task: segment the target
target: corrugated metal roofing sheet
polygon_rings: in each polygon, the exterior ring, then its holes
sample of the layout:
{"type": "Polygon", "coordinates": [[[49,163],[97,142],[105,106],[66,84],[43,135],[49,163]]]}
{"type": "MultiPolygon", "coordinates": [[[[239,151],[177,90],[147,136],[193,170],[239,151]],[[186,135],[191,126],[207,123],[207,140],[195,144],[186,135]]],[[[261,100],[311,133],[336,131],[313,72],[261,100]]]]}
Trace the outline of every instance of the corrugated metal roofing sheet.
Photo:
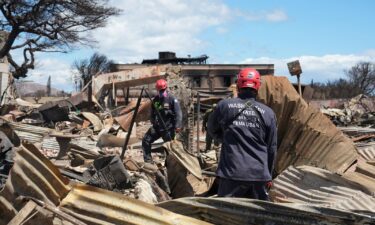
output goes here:
{"type": "Polygon", "coordinates": [[[369,216],[361,214],[357,214],[346,211],[318,206],[299,204],[282,204],[249,199],[233,198],[183,198],[157,204],[159,206],[177,213],[203,220],[216,224],[236,224],[240,225],[245,224],[250,224],[254,225],[265,224],[279,225],[283,224],[294,225],[299,224],[310,225],[356,224],[375,224],[375,219],[369,216]]]}
{"type": "Polygon", "coordinates": [[[58,169],[31,144],[23,142],[14,159],[15,163],[11,171],[5,187],[0,193],[0,225],[7,224],[26,203],[17,197],[23,196],[32,197],[54,206],[59,210],[66,212],[82,220],[90,222],[90,224],[207,224],[205,222],[174,213],[153,205],[145,203],[135,199],[131,199],[123,195],[116,193],[85,185],[75,185],[72,187],[68,185],[68,180],[60,175],[58,169]]]}
{"type": "Polygon", "coordinates": [[[357,151],[361,157],[368,161],[369,160],[374,160],[375,158],[375,142],[368,142],[366,143],[362,142],[358,142],[360,143],[355,143],[355,145],[357,149],[357,151]]]}
{"type": "Polygon", "coordinates": [[[105,190],[85,185],[75,185],[70,192],[62,202],[61,205],[65,210],[64,211],[77,218],[89,224],[95,224],[99,225],[106,224],[209,224],[202,221],[189,217],[173,213],[172,212],[138,200],[127,197],[118,193],[112,192],[105,190]]]}
{"type": "Polygon", "coordinates": [[[15,122],[8,122],[9,125],[16,131],[20,131],[29,132],[34,134],[38,134],[43,136],[53,132],[53,130],[48,128],[26,124],[15,122]]]}
{"type": "Polygon", "coordinates": [[[0,224],[7,224],[14,215],[14,210],[20,210],[25,203],[17,197],[23,196],[32,197],[43,201],[52,205],[58,205],[63,197],[67,194],[70,188],[68,185],[68,180],[62,177],[55,166],[39,152],[39,150],[30,144],[24,143],[16,153],[14,160],[14,164],[6,184],[0,195],[1,200],[0,205],[0,224]],[[12,205],[13,209],[9,206],[12,205]]]}
{"type": "Polygon", "coordinates": [[[358,183],[345,178],[326,170],[318,168],[306,166],[297,167],[297,168],[291,166],[281,174],[274,180],[274,186],[271,191],[270,194],[275,201],[286,202],[290,202],[307,203],[346,210],[364,212],[371,215],[375,215],[375,198],[363,192],[364,188],[358,183]]]}
{"type": "Polygon", "coordinates": [[[80,137],[78,136],[73,138],[68,142],[65,140],[63,140],[64,144],[60,145],[56,137],[49,136],[49,134],[56,134],[54,130],[52,129],[41,127],[26,124],[11,122],[7,123],[13,128],[15,132],[21,139],[29,142],[35,144],[41,144],[40,148],[46,151],[50,151],[52,155],[58,153],[61,149],[62,145],[67,148],[69,143],[71,148],[78,148],[87,150],[97,154],[100,149],[96,145],[97,142],[87,137],[80,137]]]}
{"type": "Polygon", "coordinates": [[[272,108],[276,114],[278,123],[278,145],[277,162],[275,166],[276,173],[280,173],[291,165],[311,165],[326,169],[335,172],[342,173],[349,168],[358,157],[352,141],[339,130],[335,126],[329,119],[316,109],[308,105],[298,94],[286,77],[262,76],[263,85],[259,92],[259,100],[263,102],[272,108]]]}

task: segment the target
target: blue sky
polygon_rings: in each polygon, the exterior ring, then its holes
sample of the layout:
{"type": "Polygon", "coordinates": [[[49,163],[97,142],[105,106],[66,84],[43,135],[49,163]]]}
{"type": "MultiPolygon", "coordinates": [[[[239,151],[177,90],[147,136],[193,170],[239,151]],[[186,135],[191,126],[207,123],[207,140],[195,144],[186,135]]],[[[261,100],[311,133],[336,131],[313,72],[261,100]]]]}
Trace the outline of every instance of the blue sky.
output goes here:
{"type": "MultiPolygon", "coordinates": [[[[73,90],[71,65],[74,60],[88,58],[95,51],[105,54],[116,62],[123,63],[139,62],[144,58],[157,58],[157,51],[175,51],[179,56],[208,54],[210,63],[274,63],[276,70],[275,74],[289,76],[287,70],[286,63],[299,58],[303,68],[302,81],[308,83],[312,80],[323,82],[330,79],[335,79],[345,76],[343,71],[360,61],[370,61],[375,62],[375,51],[373,22],[375,21],[375,1],[369,0],[354,1],[324,0],[307,1],[287,0],[280,1],[272,0],[232,0],[193,0],[189,1],[177,0],[111,0],[111,4],[123,9],[122,15],[111,19],[106,27],[89,34],[96,39],[97,43],[93,49],[84,47],[66,54],[39,54],[37,68],[30,73],[30,79],[42,83],[46,83],[48,75],[52,75],[52,82],[55,87],[67,90],[73,90]]],[[[291,81],[295,79],[290,77],[291,81]]]]}

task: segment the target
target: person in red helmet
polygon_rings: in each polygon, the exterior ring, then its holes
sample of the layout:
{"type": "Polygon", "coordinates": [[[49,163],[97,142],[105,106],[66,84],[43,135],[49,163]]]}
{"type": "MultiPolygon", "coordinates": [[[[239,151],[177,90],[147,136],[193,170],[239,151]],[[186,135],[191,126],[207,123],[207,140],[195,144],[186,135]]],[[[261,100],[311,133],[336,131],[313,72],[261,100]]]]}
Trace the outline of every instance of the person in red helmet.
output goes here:
{"type": "Polygon", "coordinates": [[[151,119],[152,126],[147,132],[144,137],[142,141],[142,146],[144,157],[144,162],[152,162],[151,151],[151,147],[152,143],[161,137],[165,141],[170,141],[174,139],[175,133],[181,132],[182,120],[182,114],[180,106],[178,100],[167,91],[167,80],[161,79],[156,81],[155,87],[158,93],[153,99],[153,105],[151,113],[151,119]],[[160,113],[161,118],[164,122],[166,127],[162,124],[162,122],[158,116],[156,110],[160,113]]]}
{"type": "Polygon", "coordinates": [[[240,71],[237,77],[237,81],[238,97],[220,101],[214,111],[209,118],[208,125],[208,131],[213,137],[222,142],[222,146],[218,168],[216,174],[220,179],[218,193],[218,197],[237,197],[258,199],[269,201],[268,190],[272,184],[272,176],[277,147],[277,131],[275,115],[271,108],[256,101],[256,97],[261,85],[261,81],[259,72],[252,68],[245,68],[240,71]]]}

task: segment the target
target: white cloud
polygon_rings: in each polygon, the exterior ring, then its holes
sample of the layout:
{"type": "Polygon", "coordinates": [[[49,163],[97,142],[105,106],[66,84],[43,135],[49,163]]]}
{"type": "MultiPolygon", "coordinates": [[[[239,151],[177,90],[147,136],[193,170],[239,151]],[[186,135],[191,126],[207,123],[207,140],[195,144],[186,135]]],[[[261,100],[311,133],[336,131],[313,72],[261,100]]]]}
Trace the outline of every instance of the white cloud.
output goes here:
{"type": "Polygon", "coordinates": [[[224,34],[228,33],[228,29],[224,27],[217,27],[216,30],[217,33],[220,34],[224,34]]]}
{"type": "Polygon", "coordinates": [[[288,18],[287,14],[282,10],[278,9],[276,10],[274,10],[266,14],[265,17],[268,21],[273,22],[277,22],[286,21],[288,18]]]}
{"type": "Polygon", "coordinates": [[[218,0],[201,1],[197,0],[188,1],[178,0],[172,0],[168,1],[164,0],[149,1],[143,0],[122,0],[112,4],[124,10],[121,16],[112,18],[106,27],[97,31],[94,36],[98,40],[100,51],[106,54],[117,61],[130,62],[139,61],[145,58],[157,58],[157,51],[174,51],[183,56],[203,47],[205,42],[198,38],[198,34],[207,28],[217,26],[222,24],[230,18],[230,8],[218,0]]]}
{"type": "Polygon", "coordinates": [[[288,16],[285,11],[284,11],[280,9],[274,9],[270,11],[265,11],[265,10],[257,12],[254,11],[250,12],[241,10],[237,10],[236,13],[236,15],[250,21],[262,21],[260,20],[271,22],[282,22],[288,20],[288,16]]]}
{"type": "MultiPolygon", "coordinates": [[[[228,21],[247,19],[254,17],[257,21],[262,20],[274,22],[278,22],[287,19],[286,13],[281,10],[276,10],[253,12],[244,12],[240,9],[232,8],[227,5],[221,0],[193,0],[189,1],[179,0],[110,0],[110,4],[123,10],[122,14],[116,17],[111,18],[106,27],[95,31],[88,35],[92,35],[97,42],[97,51],[106,55],[115,61],[121,63],[127,63],[140,62],[145,58],[157,58],[158,51],[174,51],[180,56],[185,56],[195,52],[204,53],[206,48],[210,47],[209,42],[199,37],[199,34],[206,30],[212,28],[217,34],[224,34],[228,32],[228,21]]],[[[72,81],[72,74],[70,66],[73,60],[79,53],[73,51],[71,59],[64,58],[53,55],[45,54],[36,60],[39,60],[35,70],[30,70],[29,75],[29,79],[42,84],[46,83],[49,75],[52,75],[52,84],[58,88],[67,90],[71,90],[73,86],[72,81]]]]}
{"type": "Polygon", "coordinates": [[[275,64],[275,75],[281,75],[290,77],[287,67],[287,63],[296,60],[300,61],[303,72],[301,78],[303,82],[308,83],[312,80],[322,82],[335,79],[344,77],[345,75],[344,70],[350,69],[354,65],[359,62],[366,61],[375,62],[375,57],[374,50],[369,50],[362,54],[354,55],[356,54],[350,54],[346,55],[340,54],[329,54],[321,56],[303,56],[287,58],[270,58],[266,57],[256,58],[248,58],[239,63],[248,63],[252,64],[261,63],[266,63],[275,64]]]}
{"type": "Polygon", "coordinates": [[[207,1],[195,0],[188,1],[180,0],[157,0],[153,1],[141,0],[112,0],[111,3],[115,6],[122,9],[123,13],[119,16],[111,19],[106,27],[95,32],[94,37],[98,40],[100,52],[104,53],[116,61],[123,62],[139,62],[144,58],[157,58],[157,51],[174,51],[180,56],[185,56],[194,52],[204,52],[204,48],[208,46],[209,40],[205,41],[198,37],[202,31],[212,27],[219,34],[224,34],[229,31],[225,26],[228,21],[240,19],[259,20],[274,22],[284,21],[288,18],[286,13],[282,9],[277,9],[268,11],[250,12],[246,12],[241,9],[231,8],[220,0],[205,0],[207,1]]]}
{"type": "Polygon", "coordinates": [[[61,90],[72,90],[73,86],[71,66],[67,62],[53,58],[42,58],[37,61],[36,70],[29,70],[28,77],[25,79],[38,83],[43,84],[47,84],[47,80],[50,75],[51,77],[51,83],[52,87],[57,88],[61,90]]]}

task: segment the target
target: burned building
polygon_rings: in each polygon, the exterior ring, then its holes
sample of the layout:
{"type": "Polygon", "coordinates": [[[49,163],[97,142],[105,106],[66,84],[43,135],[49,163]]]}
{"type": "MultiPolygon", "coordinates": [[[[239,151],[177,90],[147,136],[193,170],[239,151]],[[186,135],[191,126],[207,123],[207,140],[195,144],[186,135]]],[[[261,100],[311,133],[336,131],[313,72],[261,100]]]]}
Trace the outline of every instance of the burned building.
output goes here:
{"type": "Polygon", "coordinates": [[[159,59],[144,59],[141,64],[114,64],[112,67],[112,72],[125,71],[129,71],[138,68],[143,68],[151,66],[167,64],[178,65],[181,67],[181,73],[185,80],[188,81],[190,87],[197,90],[214,92],[215,91],[226,90],[229,86],[235,82],[236,75],[242,68],[251,67],[257,69],[261,75],[274,75],[274,64],[211,64],[207,63],[208,56],[204,55],[197,57],[191,57],[189,56],[185,58],[176,57],[175,52],[159,52],[159,59]]]}

